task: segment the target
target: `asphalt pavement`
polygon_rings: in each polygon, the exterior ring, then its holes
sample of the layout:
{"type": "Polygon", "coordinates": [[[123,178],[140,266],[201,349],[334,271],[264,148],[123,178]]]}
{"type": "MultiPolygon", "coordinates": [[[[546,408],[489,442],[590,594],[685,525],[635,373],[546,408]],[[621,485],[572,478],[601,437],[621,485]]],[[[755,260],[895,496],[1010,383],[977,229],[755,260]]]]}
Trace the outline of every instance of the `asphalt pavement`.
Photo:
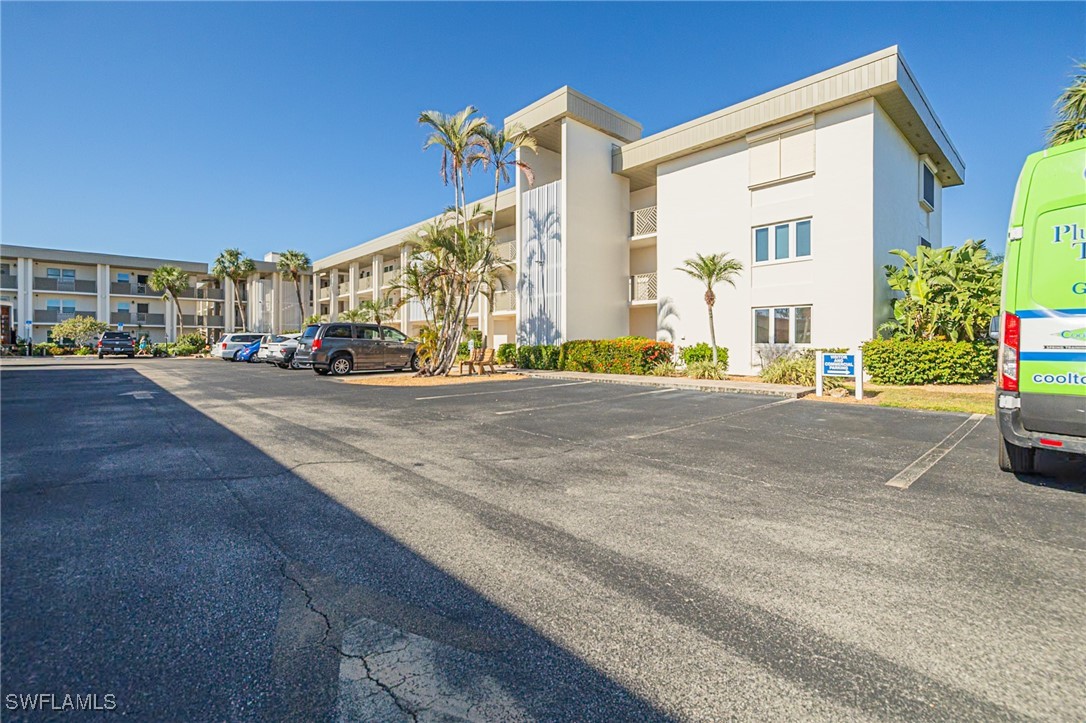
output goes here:
{"type": "Polygon", "coordinates": [[[204,360],[93,360],[6,364],[0,371],[0,514],[2,518],[1,678],[5,719],[107,718],[122,712],[138,720],[703,720],[742,719],[1076,720],[1086,708],[1086,633],[1080,621],[1086,595],[1086,465],[1054,454],[1042,460],[1047,477],[1014,477],[997,471],[992,417],[907,411],[751,396],[539,379],[423,388],[350,385],[306,372],[204,360]],[[52,694],[50,709],[70,695],[110,696],[116,709],[85,712],[12,710],[11,695],[52,694]]]}

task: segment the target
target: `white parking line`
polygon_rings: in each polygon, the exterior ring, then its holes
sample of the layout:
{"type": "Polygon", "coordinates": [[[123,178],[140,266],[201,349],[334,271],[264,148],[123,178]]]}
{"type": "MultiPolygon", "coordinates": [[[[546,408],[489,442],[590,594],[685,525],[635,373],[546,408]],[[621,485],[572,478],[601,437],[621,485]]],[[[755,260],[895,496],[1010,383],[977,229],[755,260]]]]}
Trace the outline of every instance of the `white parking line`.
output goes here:
{"type": "Polygon", "coordinates": [[[536,389],[546,389],[587,384],[592,383],[589,381],[581,381],[559,384],[553,384],[530,386],[518,386],[514,389],[507,389],[481,392],[461,393],[430,396],[416,397],[417,401],[427,400],[495,394],[518,392],[536,389]]]}
{"type": "Polygon", "coordinates": [[[795,402],[797,399],[789,398],[769,403],[734,411],[733,412],[686,424],[637,435],[628,435],[627,439],[638,440],[643,439],[693,427],[716,422],[723,419],[740,415],[753,411],[790,403],[795,402]]]}
{"type": "Polygon", "coordinates": [[[978,425],[985,418],[985,414],[973,414],[931,449],[887,481],[885,485],[901,489],[908,489],[910,485],[930,469],[947,454],[978,425]]]}
{"type": "Polygon", "coordinates": [[[597,399],[526,408],[494,412],[497,416],[512,414],[518,414],[528,412],[558,408],[565,407],[586,405],[639,396],[672,392],[678,390],[675,388],[665,388],[645,392],[641,392],[597,399]]]}

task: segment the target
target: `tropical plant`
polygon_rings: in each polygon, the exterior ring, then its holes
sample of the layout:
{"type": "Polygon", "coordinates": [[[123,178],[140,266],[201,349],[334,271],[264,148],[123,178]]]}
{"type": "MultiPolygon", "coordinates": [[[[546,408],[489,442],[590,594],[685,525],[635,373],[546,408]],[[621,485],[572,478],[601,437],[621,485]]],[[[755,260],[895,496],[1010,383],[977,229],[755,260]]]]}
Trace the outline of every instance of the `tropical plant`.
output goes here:
{"type": "Polygon", "coordinates": [[[53,339],[70,339],[76,346],[83,346],[91,344],[94,340],[110,328],[106,322],[98,321],[94,316],[78,315],[57,323],[52,327],[51,331],[53,339]]]}
{"type": "Polygon", "coordinates": [[[726,369],[720,363],[713,361],[696,361],[687,365],[686,370],[686,375],[691,378],[696,379],[721,380],[726,379],[726,369]]]}
{"type": "Polygon", "coordinates": [[[649,373],[654,376],[669,377],[673,377],[679,375],[679,369],[675,362],[668,360],[661,360],[652,367],[649,373]]]}
{"type": "Polygon", "coordinates": [[[304,326],[323,323],[327,321],[327,317],[324,315],[317,314],[313,314],[306,317],[303,322],[304,326]]]}
{"type": "Polygon", "coordinates": [[[991,319],[999,312],[1002,271],[1002,265],[991,260],[983,241],[968,240],[960,246],[935,249],[919,247],[915,256],[907,251],[899,249],[890,252],[902,260],[902,266],[886,265],[884,269],[890,289],[903,295],[893,303],[894,319],[879,326],[880,335],[901,339],[947,339],[954,341],[984,338],[991,319]]]}
{"type": "Polygon", "coordinates": [[[243,320],[245,318],[243,305],[240,294],[240,282],[256,270],[254,261],[237,248],[229,248],[222,251],[216,259],[212,267],[211,273],[221,281],[228,278],[232,281],[237,312],[243,320]]]}
{"type": "Polygon", "coordinates": [[[310,267],[311,261],[308,255],[303,252],[295,250],[288,250],[279,254],[277,262],[277,270],[285,280],[292,281],[295,287],[301,316],[305,316],[305,308],[301,288],[303,275],[310,267]]]}
{"type": "Polygon", "coordinates": [[[360,303],[358,309],[363,313],[363,320],[375,323],[378,327],[380,334],[383,338],[383,325],[394,317],[397,310],[402,306],[401,302],[390,296],[364,300],[360,303]]]}
{"type": "Polygon", "coordinates": [[[730,259],[726,253],[720,253],[707,256],[697,253],[694,259],[685,259],[682,266],[677,268],[706,286],[704,299],[707,306],[712,350],[712,362],[716,365],[718,358],[713,311],[716,299],[714,287],[721,283],[727,283],[735,287],[735,279],[743,269],[742,263],[735,259],[730,259]]]}
{"type": "Polygon", "coordinates": [[[492,219],[492,230],[496,228],[496,219],[500,182],[508,183],[510,179],[509,170],[519,170],[524,173],[529,186],[534,185],[534,173],[528,164],[516,158],[518,149],[538,150],[537,140],[521,125],[515,123],[503,128],[495,128],[486,123],[477,130],[478,148],[469,160],[481,163],[485,171],[493,167],[494,173],[494,201],[491,209],[492,219]]]}
{"type": "Polygon", "coordinates": [[[163,301],[172,302],[176,313],[179,325],[179,333],[184,336],[184,324],[182,311],[178,297],[189,288],[190,280],[189,274],[185,272],[178,267],[170,265],[161,265],[153,271],[148,280],[149,286],[157,292],[163,292],[163,301]]]}
{"type": "MultiPolygon", "coordinates": [[[[815,385],[816,379],[816,362],[818,352],[823,350],[806,349],[801,351],[794,350],[777,356],[772,362],[763,365],[759,376],[766,382],[774,384],[797,385],[810,387],[815,385]]],[[[826,376],[823,379],[823,386],[826,390],[845,386],[845,378],[826,376]]]]}
{"type": "Polygon", "coordinates": [[[1075,64],[1076,70],[1073,74],[1071,83],[1058,98],[1055,105],[1057,119],[1047,132],[1048,147],[1086,138],[1086,61],[1081,61],[1075,64]]]}
{"type": "Polygon", "coordinates": [[[444,184],[448,185],[451,179],[454,189],[454,208],[464,231],[468,231],[467,205],[464,181],[465,175],[477,159],[481,144],[479,132],[486,124],[486,118],[476,116],[477,110],[474,106],[469,106],[456,113],[449,115],[430,110],[421,112],[418,118],[419,124],[429,127],[430,133],[422,148],[439,147],[442,152],[440,174],[444,184]]]}

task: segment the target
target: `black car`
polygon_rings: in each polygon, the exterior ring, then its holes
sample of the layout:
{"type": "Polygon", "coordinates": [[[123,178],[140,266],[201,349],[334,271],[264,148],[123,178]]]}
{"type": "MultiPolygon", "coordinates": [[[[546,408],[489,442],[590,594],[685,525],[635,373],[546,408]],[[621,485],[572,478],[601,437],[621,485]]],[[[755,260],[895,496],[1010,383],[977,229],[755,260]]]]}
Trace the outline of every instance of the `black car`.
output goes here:
{"type": "Polygon", "coordinates": [[[124,355],[130,358],[135,357],[135,343],[131,335],[127,332],[112,332],[106,331],[97,343],[97,354],[99,359],[103,359],[105,355],[124,355]]]}
{"type": "Polygon", "coordinates": [[[416,351],[417,343],[411,341],[397,329],[368,324],[333,322],[311,325],[302,331],[295,354],[296,363],[300,366],[311,366],[317,374],[342,376],[356,370],[409,369],[416,370],[420,367],[416,351]]]}

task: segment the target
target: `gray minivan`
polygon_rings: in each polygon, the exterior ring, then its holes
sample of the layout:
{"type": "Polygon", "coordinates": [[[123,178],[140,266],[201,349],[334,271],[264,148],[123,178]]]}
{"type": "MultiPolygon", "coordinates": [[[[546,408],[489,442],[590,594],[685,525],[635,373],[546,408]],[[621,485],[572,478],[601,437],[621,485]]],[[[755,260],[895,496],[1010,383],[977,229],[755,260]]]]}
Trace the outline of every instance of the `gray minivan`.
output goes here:
{"type": "Polygon", "coordinates": [[[317,374],[341,376],[357,370],[411,369],[416,372],[420,366],[416,351],[417,343],[411,341],[397,329],[369,324],[332,322],[312,325],[305,328],[299,338],[295,359],[299,366],[310,366],[317,374]]]}

